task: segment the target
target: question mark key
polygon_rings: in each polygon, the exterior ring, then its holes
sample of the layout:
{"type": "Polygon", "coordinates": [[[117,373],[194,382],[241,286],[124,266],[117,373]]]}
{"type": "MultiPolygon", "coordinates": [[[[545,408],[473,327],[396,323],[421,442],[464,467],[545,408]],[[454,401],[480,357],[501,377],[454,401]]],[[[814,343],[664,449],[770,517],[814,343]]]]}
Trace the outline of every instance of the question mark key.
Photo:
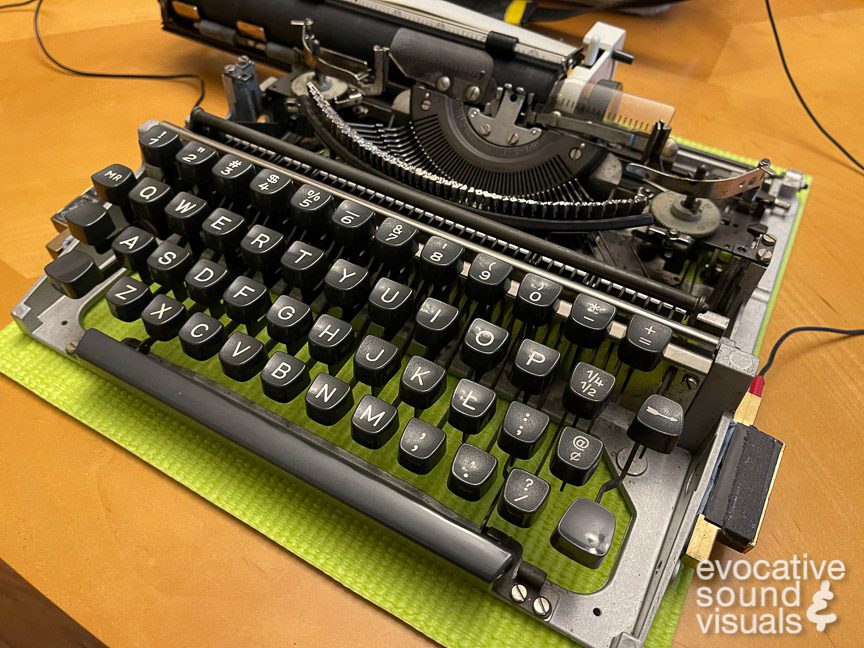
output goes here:
{"type": "Polygon", "coordinates": [[[524,528],[529,527],[545,506],[550,490],[550,484],[538,476],[518,468],[513,468],[508,475],[498,506],[498,511],[501,517],[514,525],[524,528]]]}

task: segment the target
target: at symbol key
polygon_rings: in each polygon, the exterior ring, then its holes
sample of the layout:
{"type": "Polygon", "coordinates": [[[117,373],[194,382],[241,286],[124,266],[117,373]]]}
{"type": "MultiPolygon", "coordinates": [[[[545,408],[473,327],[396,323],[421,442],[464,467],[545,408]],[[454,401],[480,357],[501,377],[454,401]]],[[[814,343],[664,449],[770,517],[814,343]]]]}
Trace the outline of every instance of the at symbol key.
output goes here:
{"type": "Polygon", "coordinates": [[[565,483],[580,486],[585,484],[591,478],[600,462],[603,446],[602,441],[598,438],[587,434],[571,427],[566,427],[561,433],[550,467],[551,472],[565,483]]]}

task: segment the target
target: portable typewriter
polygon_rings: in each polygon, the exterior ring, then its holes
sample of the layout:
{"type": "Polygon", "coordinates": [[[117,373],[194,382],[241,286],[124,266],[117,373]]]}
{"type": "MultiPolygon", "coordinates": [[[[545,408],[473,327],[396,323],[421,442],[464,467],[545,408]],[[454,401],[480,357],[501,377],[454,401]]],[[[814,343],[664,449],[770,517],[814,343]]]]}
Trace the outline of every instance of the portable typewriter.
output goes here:
{"type": "Polygon", "coordinates": [[[782,450],[782,443],[732,417],[758,369],[751,351],[777,277],[777,266],[797,214],[801,173],[774,173],[766,160],[753,167],[680,144],[670,137],[671,107],[624,93],[612,78],[617,62],[629,63],[622,30],[598,22],[576,47],[440,2],[424,3],[424,9],[372,0],[226,2],[161,0],[165,29],[241,55],[222,75],[231,110],[226,120],[196,108],[184,127],[152,120],[137,131],[144,164],[136,170],[115,162],[92,174],[92,186],[52,217],[59,232],[43,277],[13,311],[28,335],[217,433],[438,554],[485,582],[502,599],[586,646],[642,646],[657,608],[682,559],[703,557],[715,539],[746,552],[756,540],[782,450]],[[260,81],[254,58],[283,71],[260,81]],[[110,311],[114,324],[94,328],[92,316],[110,311]],[[447,495],[434,500],[425,490],[445,481],[447,495]],[[550,543],[555,560],[535,560],[550,543]],[[601,587],[584,585],[599,572],[601,587]]]}

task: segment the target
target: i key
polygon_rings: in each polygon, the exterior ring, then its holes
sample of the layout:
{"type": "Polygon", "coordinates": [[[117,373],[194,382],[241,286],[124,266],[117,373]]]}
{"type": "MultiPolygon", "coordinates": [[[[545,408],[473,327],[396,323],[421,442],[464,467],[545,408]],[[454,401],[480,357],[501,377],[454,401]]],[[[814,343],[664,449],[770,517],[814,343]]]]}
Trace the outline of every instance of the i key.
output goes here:
{"type": "Polygon", "coordinates": [[[419,343],[424,345],[434,353],[448,344],[455,336],[459,328],[460,313],[456,307],[430,297],[425,300],[417,312],[415,320],[415,338],[419,343]]]}
{"type": "Polygon", "coordinates": [[[476,374],[481,376],[493,367],[503,361],[507,352],[508,331],[477,317],[471,324],[465,336],[461,351],[462,360],[474,370],[476,374]]]}
{"type": "Polygon", "coordinates": [[[672,337],[672,328],[637,314],[632,316],[627,328],[626,336],[621,342],[618,348],[618,355],[622,362],[637,370],[644,371],[651,371],[659,365],[663,354],[672,337]]]}
{"type": "Polygon", "coordinates": [[[546,414],[527,405],[515,401],[510,403],[502,424],[501,431],[497,443],[502,450],[516,459],[530,459],[536,452],[549,426],[550,419],[546,414]]]}
{"type": "Polygon", "coordinates": [[[528,273],[523,278],[520,284],[516,299],[514,303],[515,316],[530,325],[541,326],[545,324],[551,319],[554,307],[561,295],[562,291],[561,285],[538,275],[533,273],[528,273]]]}
{"type": "Polygon", "coordinates": [[[507,291],[513,269],[510,264],[489,255],[481,253],[475,257],[469,269],[466,291],[469,297],[474,300],[486,305],[493,305],[503,298],[507,291]]]}
{"type": "Polygon", "coordinates": [[[371,449],[378,449],[382,447],[393,437],[399,426],[399,417],[397,408],[390,404],[368,393],[361,400],[352,417],[351,423],[352,437],[358,444],[371,449]]]}
{"type": "Polygon", "coordinates": [[[519,468],[514,468],[509,472],[498,507],[498,511],[502,518],[513,524],[522,528],[528,528],[546,505],[551,486],[540,477],[519,468]]]}
{"type": "Polygon", "coordinates": [[[498,463],[496,458],[487,452],[477,447],[464,442],[458,449],[454,457],[448,477],[448,489],[458,496],[469,501],[478,501],[487,493],[493,482],[498,463]]]}
{"type": "Polygon", "coordinates": [[[131,322],[139,318],[145,306],[150,302],[152,297],[149,287],[131,277],[122,277],[109,290],[106,296],[108,307],[113,316],[122,321],[131,322]]]}
{"type": "Polygon", "coordinates": [[[361,382],[368,385],[374,389],[382,387],[396,374],[401,365],[398,348],[391,343],[372,335],[367,335],[361,342],[354,356],[354,377],[361,382]]]}
{"type": "Polygon", "coordinates": [[[326,373],[319,373],[315,378],[306,394],[305,400],[307,416],[311,419],[324,425],[333,425],[343,418],[354,404],[353,394],[350,386],[345,382],[326,373]]]}
{"type": "Polygon", "coordinates": [[[451,398],[448,419],[449,424],[466,435],[474,435],[480,433],[490,421],[495,412],[497,398],[495,392],[488,388],[467,379],[461,379],[455,389],[451,398]]]}
{"type": "Polygon", "coordinates": [[[589,435],[571,427],[565,427],[560,436],[550,464],[551,473],[567,484],[581,486],[588,482],[593,475],[601,459],[603,444],[599,438],[589,435]]]}
{"type": "Polygon", "coordinates": [[[446,435],[441,429],[418,418],[412,418],[407,424],[400,440],[397,459],[400,465],[417,474],[428,474],[440,461],[446,450],[446,435]]]}
{"type": "Polygon", "coordinates": [[[557,368],[560,357],[560,352],[530,339],[524,339],[518,350],[514,362],[510,378],[514,386],[528,394],[537,394],[542,393],[548,389],[557,368]]]}

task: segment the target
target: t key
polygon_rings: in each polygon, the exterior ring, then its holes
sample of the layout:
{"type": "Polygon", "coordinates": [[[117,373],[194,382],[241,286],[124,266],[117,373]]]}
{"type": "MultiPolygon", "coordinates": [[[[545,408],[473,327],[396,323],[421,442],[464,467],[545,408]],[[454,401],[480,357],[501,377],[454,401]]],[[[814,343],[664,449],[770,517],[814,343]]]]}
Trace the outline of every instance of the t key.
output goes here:
{"type": "Polygon", "coordinates": [[[326,373],[319,373],[315,378],[306,394],[305,401],[307,415],[313,420],[324,425],[333,425],[343,418],[354,404],[353,394],[350,386],[345,382],[326,373]]]}
{"type": "Polygon", "coordinates": [[[621,361],[637,370],[646,371],[651,371],[659,365],[664,351],[672,338],[672,329],[665,325],[638,314],[632,316],[627,328],[626,336],[621,342],[618,349],[618,355],[621,361]]]}
{"type": "Polygon", "coordinates": [[[419,343],[424,345],[431,350],[436,351],[447,345],[455,336],[459,327],[460,312],[456,307],[430,297],[425,300],[417,312],[415,320],[416,325],[415,332],[415,338],[419,343]]]}

